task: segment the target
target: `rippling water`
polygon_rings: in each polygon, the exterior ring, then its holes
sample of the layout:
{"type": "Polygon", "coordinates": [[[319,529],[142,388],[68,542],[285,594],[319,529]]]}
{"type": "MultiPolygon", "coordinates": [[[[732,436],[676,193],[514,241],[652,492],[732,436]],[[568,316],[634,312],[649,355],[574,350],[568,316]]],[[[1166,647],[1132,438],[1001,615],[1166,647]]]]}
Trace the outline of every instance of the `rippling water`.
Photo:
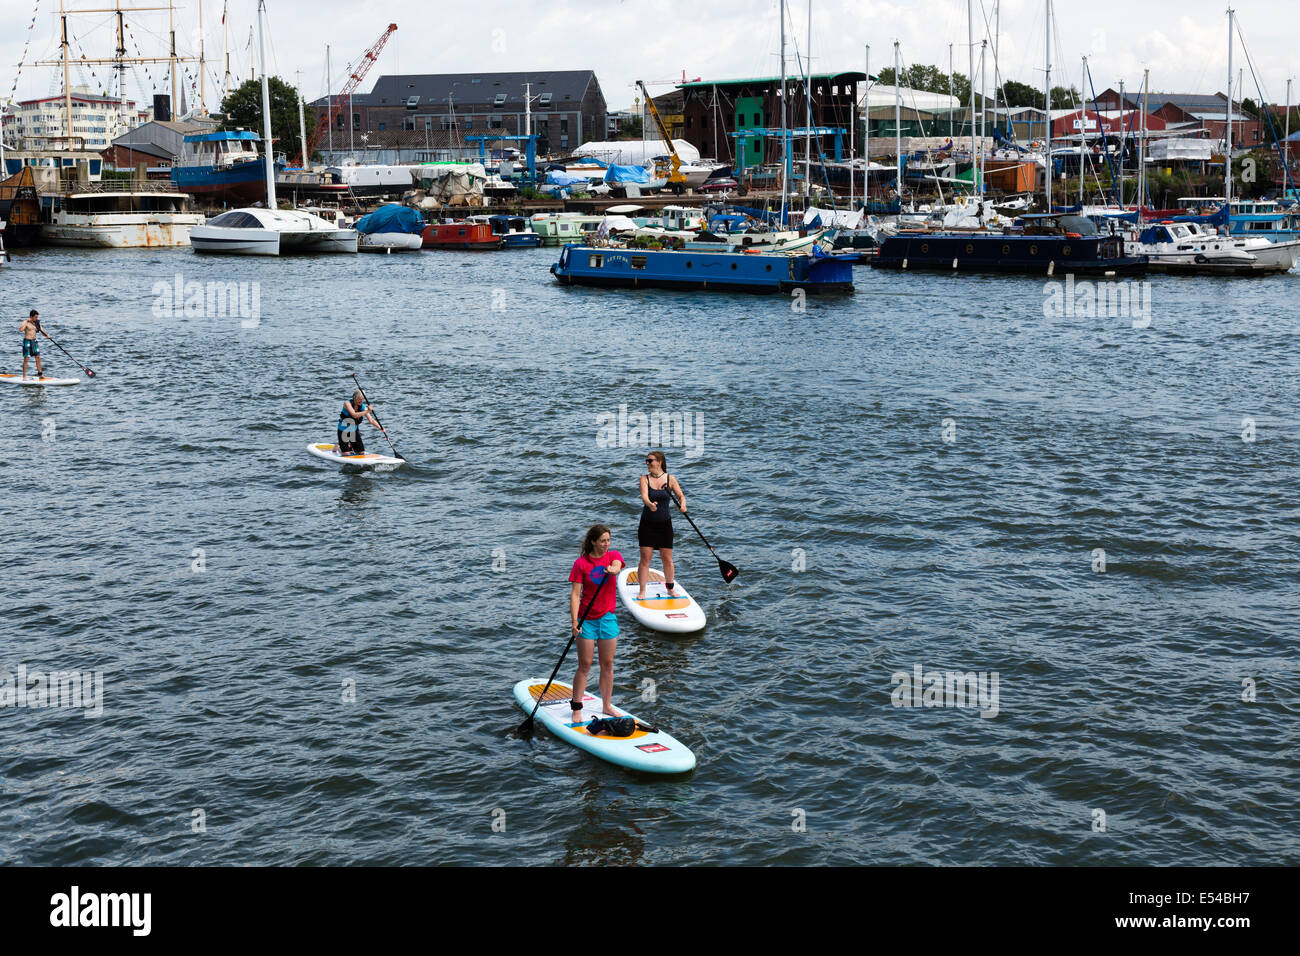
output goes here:
{"type": "MultiPolygon", "coordinates": [[[[1040,280],[858,273],[858,294],[792,308],[789,298],[561,289],[546,274],[554,251],[234,261],[167,252],[35,250],[0,271],[13,370],[21,317],[34,305],[56,338],[99,374],[75,388],[7,392],[9,433],[0,464],[8,526],[0,668],[103,670],[103,715],[14,707],[0,711],[0,862],[245,864],[632,863],[1298,863],[1296,626],[1300,616],[1297,275],[1247,281],[1153,278],[1150,328],[1123,317],[1045,317],[1040,280]],[[702,531],[743,574],[729,587],[686,522],[677,520],[679,574],[711,617],[707,631],[681,639],[641,630],[622,611],[614,700],[662,724],[697,753],[699,767],[684,779],[647,779],[593,759],[542,732],[517,741],[513,683],[550,672],[567,638],[567,574],[588,523],[610,523],[616,548],[634,556],[642,445],[608,447],[597,418],[624,405],[633,413],[680,412],[701,423],[698,449],[666,448],[702,531]],[[309,441],[329,439],[355,370],[411,467],[388,474],[341,474],[304,453],[309,441]],[[895,674],[921,670],[997,673],[997,715],[956,707],[894,707],[895,674]],[[258,281],[260,321],[153,313],[177,273],[186,281],[258,281]]],[[[51,370],[76,368],[46,343],[51,370]]]]}

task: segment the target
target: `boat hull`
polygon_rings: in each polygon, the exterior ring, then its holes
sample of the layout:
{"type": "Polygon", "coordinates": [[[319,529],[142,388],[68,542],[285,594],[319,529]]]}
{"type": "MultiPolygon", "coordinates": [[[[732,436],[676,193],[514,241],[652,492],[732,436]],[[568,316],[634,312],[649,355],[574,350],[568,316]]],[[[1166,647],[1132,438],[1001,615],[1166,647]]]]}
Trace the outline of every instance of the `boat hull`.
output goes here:
{"type": "Polygon", "coordinates": [[[758,253],[694,252],[614,249],[566,245],[558,262],[552,265],[551,272],[561,284],[615,288],[658,288],[682,290],[740,292],[765,294],[784,293],[799,289],[811,294],[841,294],[853,292],[851,262],[830,256],[768,255],[758,253]]]}
{"type": "Polygon", "coordinates": [[[41,226],[40,237],[48,245],[91,248],[129,248],[178,247],[190,245],[190,230],[203,222],[203,216],[196,214],[183,214],[158,218],[146,216],[67,216],[60,214],[59,221],[41,226]]]}
{"type": "Polygon", "coordinates": [[[1145,256],[1125,257],[1118,242],[1109,237],[1037,235],[994,235],[923,233],[891,236],[884,240],[872,262],[873,267],[906,270],[992,272],[1038,275],[1072,274],[1131,275],[1146,273],[1148,264],[1145,256]]]}
{"type": "Polygon", "coordinates": [[[362,252],[372,252],[383,253],[421,250],[423,244],[421,235],[408,233],[372,233],[361,235],[358,240],[357,251],[362,252]]]}
{"type": "Polygon", "coordinates": [[[244,162],[226,168],[218,168],[210,165],[178,166],[172,168],[171,178],[179,190],[190,194],[207,205],[222,204],[237,206],[249,206],[264,201],[266,196],[266,168],[264,160],[244,162]]]}
{"type": "Polygon", "coordinates": [[[209,254],[253,255],[276,256],[280,254],[280,233],[267,229],[205,227],[194,229],[191,234],[191,246],[194,252],[209,254]]]}

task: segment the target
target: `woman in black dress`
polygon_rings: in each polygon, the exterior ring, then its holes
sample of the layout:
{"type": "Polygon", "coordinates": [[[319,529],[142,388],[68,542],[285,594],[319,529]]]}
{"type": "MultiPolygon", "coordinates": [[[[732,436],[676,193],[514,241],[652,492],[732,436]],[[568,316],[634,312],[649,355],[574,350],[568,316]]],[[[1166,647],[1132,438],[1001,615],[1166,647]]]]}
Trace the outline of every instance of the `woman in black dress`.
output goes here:
{"type": "Polygon", "coordinates": [[[668,593],[675,596],[674,566],[672,554],[673,534],[670,508],[674,495],[682,513],[686,512],[685,496],[676,479],[667,473],[665,454],[661,451],[650,451],[645,459],[648,473],[640,477],[640,494],[643,505],[638,531],[638,540],[640,555],[637,576],[639,588],[638,598],[644,598],[653,552],[659,550],[668,593]]]}

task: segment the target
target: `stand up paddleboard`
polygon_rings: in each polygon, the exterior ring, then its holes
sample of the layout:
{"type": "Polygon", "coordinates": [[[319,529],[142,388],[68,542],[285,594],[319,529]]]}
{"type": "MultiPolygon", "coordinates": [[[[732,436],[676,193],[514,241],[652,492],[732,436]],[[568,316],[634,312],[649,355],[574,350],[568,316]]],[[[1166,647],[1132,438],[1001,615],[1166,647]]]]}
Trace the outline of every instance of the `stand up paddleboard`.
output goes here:
{"type": "MultiPolygon", "coordinates": [[[[591,735],[586,728],[592,718],[602,716],[600,699],[586,693],[582,699],[582,720],[576,724],[572,723],[570,705],[572,686],[553,681],[535,717],[556,737],[599,758],[630,769],[652,773],[670,774],[683,773],[694,769],[696,762],[694,753],[670,735],[661,731],[650,733],[638,729],[629,737],[611,737],[604,735],[591,735]]],[[[521,680],[514,688],[514,696],[525,713],[531,713],[547,683],[544,678],[521,680]]]]}
{"type": "Polygon", "coordinates": [[[376,468],[382,470],[392,470],[404,464],[403,459],[368,452],[363,454],[345,455],[339,454],[334,443],[314,443],[306,447],[308,452],[318,458],[338,465],[365,468],[376,468]]]}
{"type": "Polygon", "coordinates": [[[674,582],[677,596],[669,596],[662,571],[652,567],[649,572],[645,598],[638,598],[639,587],[636,567],[630,565],[621,571],[617,580],[617,588],[621,601],[638,623],[657,631],[673,633],[689,633],[704,629],[707,620],[704,611],[686,591],[679,581],[674,582]]]}
{"type": "Polygon", "coordinates": [[[28,386],[55,386],[74,385],[80,382],[80,378],[31,377],[23,378],[20,373],[0,373],[0,382],[17,385],[28,386]]]}

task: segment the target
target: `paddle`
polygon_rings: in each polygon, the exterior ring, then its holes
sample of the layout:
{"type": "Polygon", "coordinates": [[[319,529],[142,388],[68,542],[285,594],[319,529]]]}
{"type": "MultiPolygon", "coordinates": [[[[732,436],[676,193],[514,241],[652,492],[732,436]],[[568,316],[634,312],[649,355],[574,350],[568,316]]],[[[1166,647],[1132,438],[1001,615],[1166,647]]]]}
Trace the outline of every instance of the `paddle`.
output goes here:
{"type": "MultiPolygon", "coordinates": [[[[569,640],[547,683],[538,698],[533,710],[528,717],[516,730],[516,736],[525,736],[531,733],[535,714],[561,667],[574,640],[577,635],[571,633],[569,640]]],[[[579,628],[586,619],[596,599],[607,582],[612,576],[607,569],[605,575],[579,619],[579,628]]]]}
{"type": "Polygon", "coordinates": [[[91,378],[95,377],[95,372],[89,368],[81,364],[56,341],[46,333],[47,338],[76,364],[84,371],[87,376],[91,378]]]}
{"type": "MultiPolygon", "coordinates": [[[[370,414],[374,417],[390,446],[396,458],[406,461],[407,459],[396,450],[386,430],[379,421],[377,414],[370,408],[370,414]]],[[[354,372],[351,376],[356,384],[363,397],[363,400],[369,407],[370,403],[358,381],[354,372]]]]}
{"type": "Polygon", "coordinates": [[[686,518],[708,549],[718,562],[720,571],[725,582],[729,583],[736,578],[739,573],[738,568],[720,558],[686,511],[681,510],[681,501],[669,488],[669,494],[677,501],[680,513],[686,518]]]}

